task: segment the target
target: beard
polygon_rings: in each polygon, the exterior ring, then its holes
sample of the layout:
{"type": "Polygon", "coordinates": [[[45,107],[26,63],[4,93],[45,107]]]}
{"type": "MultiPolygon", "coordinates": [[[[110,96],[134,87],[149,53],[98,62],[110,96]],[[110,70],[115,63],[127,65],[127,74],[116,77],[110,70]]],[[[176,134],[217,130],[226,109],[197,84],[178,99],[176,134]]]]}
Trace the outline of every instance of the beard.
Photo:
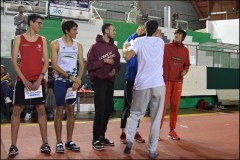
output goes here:
{"type": "Polygon", "coordinates": [[[107,34],[109,35],[106,36],[110,39],[114,39],[114,35],[107,34]]]}

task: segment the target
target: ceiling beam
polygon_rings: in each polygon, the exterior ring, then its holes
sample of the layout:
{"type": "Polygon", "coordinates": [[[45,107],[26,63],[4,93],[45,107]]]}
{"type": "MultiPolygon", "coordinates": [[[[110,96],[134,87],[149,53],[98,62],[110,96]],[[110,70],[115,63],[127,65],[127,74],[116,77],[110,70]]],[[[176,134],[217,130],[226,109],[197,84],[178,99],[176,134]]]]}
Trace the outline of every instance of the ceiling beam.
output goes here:
{"type": "Polygon", "coordinates": [[[208,13],[206,14],[210,15],[210,4],[209,0],[207,0],[207,11],[208,13]]]}
{"type": "MultiPolygon", "coordinates": [[[[235,11],[237,11],[237,4],[236,0],[233,0],[233,6],[235,11]]],[[[237,12],[235,12],[236,14],[237,16],[237,12]]]]}
{"type": "MultiPolygon", "coordinates": [[[[203,17],[203,16],[200,10],[196,1],[197,0],[191,0],[192,5],[195,10],[197,13],[199,19],[207,18],[208,17],[203,17]]],[[[202,24],[205,28],[206,26],[206,21],[201,21],[202,24]]],[[[209,3],[208,2],[208,4],[209,4],[209,3]]]]}

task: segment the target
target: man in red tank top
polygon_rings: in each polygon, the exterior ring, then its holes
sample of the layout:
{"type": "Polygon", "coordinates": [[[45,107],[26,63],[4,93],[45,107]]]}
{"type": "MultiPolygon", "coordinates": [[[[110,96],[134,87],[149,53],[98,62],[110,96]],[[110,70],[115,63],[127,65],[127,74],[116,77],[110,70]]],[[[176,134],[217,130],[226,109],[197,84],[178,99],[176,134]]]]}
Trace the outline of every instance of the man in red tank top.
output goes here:
{"type": "Polygon", "coordinates": [[[12,52],[12,61],[13,67],[17,75],[17,80],[15,86],[15,91],[13,101],[14,106],[12,115],[11,120],[11,145],[9,151],[9,156],[14,156],[18,154],[18,149],[16,146],[17,138],[20,122],[20,116],[24,105],[36,105],[36,109],[38,113],[38,120],[43,143],[40,149],[41,152],[50,154],[51,150],[48,144],[47,139],[47,120],[45,110],[45,99],[44,82],[43,78],[48,68],[49,62],[47,50],[47,40],[43,37],[35,33],[39,32],[42,27],[42,23],[43,19],[39,14],[30,14],[28,18],[28,29],[26,33],[15,37],[12,52]],[[20,57],[20,65],[17,61],[19,53],[20,57]]]}

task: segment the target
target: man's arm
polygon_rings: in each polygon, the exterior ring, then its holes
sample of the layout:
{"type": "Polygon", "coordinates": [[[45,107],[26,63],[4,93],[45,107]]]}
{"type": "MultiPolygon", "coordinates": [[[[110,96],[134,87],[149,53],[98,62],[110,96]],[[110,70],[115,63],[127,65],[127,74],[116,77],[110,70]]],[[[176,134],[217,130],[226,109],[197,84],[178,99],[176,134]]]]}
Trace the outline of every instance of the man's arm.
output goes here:
{"type": "Polygon", "coordinates": [[[83,50],[82,46],[79,42],[77,43],[78,47],[78,76],[77,74],[78,83],[76,82],[73,83],[72,88],[73,90],[77,90],[80,85],[81,85],[82,81],[82,76],[84,71],[84,67],[83,54],[83,50]]]}
{"type": "Polygon", "coordinates": [[[18,16],[14,16],[14,25],[16,26],[18,26],[22,23],[26,21],[24,20],[20,20],[19,21],[18,16]]]}
{"type": "Polygon", "coordinates": [[[130,43],[126,43],[125,45],[124,43],[123,50],[123,58],[127,61],[131,59],[136,53],[132,50],[128,51],[127,47],[131,45],[130,43]]]}
{"type": "Polygon", "coordinates": [[[189,52],[187,48],[186,51],[187,49],[186,55],[187,53],[186,57],[186,61],[185,61],[183,66],[183,70],[181,74],[181,76],[185,76],[187,73],[191,64],[190,63],[189,52]]]}
{"type": "Polygon", "coordinates": [[[67,79],[68,75],[68,74],[58,66],[57,61],[58,57],[57,59],[58,54],[57,56],[59,48],[59,44],[58,44],[57,40],[56,40],[52,42],[50,47],[51,53],[51,64],[54,70],[58,72],[58,73],[64,77],[66,77],[67,79]]]}
{"type": "Polygon", "coordinates": [[[83,52],[83,48],[81,44],[79,42],[78,44],[78,52],[79,66],[78,76],[77,77],[81,80],[84,70],[84,65],[83,52]]]}
{"type": "Polygon", "coordinates": [[[49,60],[47,46],[47,42],[46,38],[43,37],[42,39],[43,41],[43,53],[44,65],[42,70],[42,74],[43,72],[45,74],[48,70],[49,64],[49,60]]]}
{"type": "Polygon", "coordinates": [[[42,37],[43,47],[43,58],[44,62],[42,63],[44,63],[42,71],[40,75],[39,76],[38,80],[34,82],[32,88],[33,90],[37,90],[39,87],[44,77],[44,76],[48,69],[49,64],[49,60],[47,48],[47,42],[46,38],[42,37]]]}
{"type": "Polygon", "coordinates": [[[118,73],[120,70],[121,65],[120,60],[120,52],[119,54],[118,49],[116,46],[116,52],[117,54],[114,61],[113,68],[115,69],[115,73],[118,73]]]}
{"type": "MultiPolygon", "coordinates": [[[[125,47],[129,48],[127,47],[131,45],[131,43],[130,42],[134,40],[140,35],[141,35],[142,32],[140,31],[143,30],[139,27],[141,26],[139,26],[135,33],[134,33],[130,36],[128,38],[125,42],[124,45],[129,42],[129,44],[125,47]]],[[[124,52],[123,50],[123,57],[125,60],[126,61],[130,61],[128,60],[127,60],[124,58],[125,57],[124,52]]],[[[124,46],[123,47],[124,49],[124,46]]]]}
{"type": "Polygon", "coordinates": [[[28,16],[26,15],[24,15],[24,17],[23,21],[27,24],[27,22],[28,16]]]}
{"type": "Polygon", "coordinates": [[[86,69],[89,71],[95,70],[100,68],[104,66],[104,63],[111,64],[111,66],[114,62],[115,61],[111,58],[105,58],[101,60],[99,60],[95,57],[95,53],[96,54],[94,49],[94,45],[92,45],[88,52],[87,57],[86,69]]]}
{"type": "Polygon", "coordinates": [[[116,46],[116,52],[115,50],[116,54],[115,55],[113,67],[110,73],[109,72],[109,76],[113,77],[114,76],[119,72],[121,67],[120,60],[120,55],[118,51],[118,49],[116,46]]]}
{"type": "Polygon", "coordinates": [[[77,78],[79,79],[79,83],[74,82],[72,88],[73,90],[77,90],[78,88],[81,84],[82,77],[84,70],[84,65],[83,54],[83,50],[82,46],[79,42],[77,43],[78,47],[78,62],[79,60],[78,73],[77,78]]]}

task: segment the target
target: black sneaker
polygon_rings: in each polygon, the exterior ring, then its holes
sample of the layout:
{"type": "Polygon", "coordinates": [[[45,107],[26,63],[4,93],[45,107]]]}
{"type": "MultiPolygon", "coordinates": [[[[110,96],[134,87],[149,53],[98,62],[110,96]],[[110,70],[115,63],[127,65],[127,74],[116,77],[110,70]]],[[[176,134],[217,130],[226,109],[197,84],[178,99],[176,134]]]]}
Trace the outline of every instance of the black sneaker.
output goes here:
{"type": "Polygon", "coordinates": [[[78,147],[73,141],[69,141],[65,143],[65,148],[73,151],[79,152],[80,151],[80,147],[78,147]]]}
{"type": "Polygon", "coordinates": [[[62,141],[61,141],[57,143],[56,146],[56,153],[64,153],[64,149],[62,141]]]}
{"type": "Polygon", "coordinates": [[[92,146],[95,150],[99,151],[104,150],[104,146],[101,144],[99,140],[94,141],[92,142],[92,146]]]}
{"type": "Polygon", "coordinates": [[[149,153],[149,158],[152,159],[156,159],[159,154],[155,152],[151,153],[149,153]]]}
{"type": "Polygon", "coordinates": [[[46,143],[42,145],[40,149],[41,152],[43,153],[50,154],[51,153],[51,149],[48,143],[46,143]]]}
{"type": "Polygon", "coordinates": [[[102,145],[111,146],[115,146],[114,142],[109,140],[110,139],[105,138],[101,138],[100,141],[100,142],[102,145]]]}
{"type": "Polygon", "coordinates": [[[9,151],[8,155],[9,157],[17,155],[19,152],[18,153],[18,149],[15,145],[11,145],[9,151]]]}
{"type": "Polygon", "coordinates": [[[125,155],[126,154],[130,154],[131,152],[132,147],[133,143],[128,141],[124,150],[125,155]]]}

